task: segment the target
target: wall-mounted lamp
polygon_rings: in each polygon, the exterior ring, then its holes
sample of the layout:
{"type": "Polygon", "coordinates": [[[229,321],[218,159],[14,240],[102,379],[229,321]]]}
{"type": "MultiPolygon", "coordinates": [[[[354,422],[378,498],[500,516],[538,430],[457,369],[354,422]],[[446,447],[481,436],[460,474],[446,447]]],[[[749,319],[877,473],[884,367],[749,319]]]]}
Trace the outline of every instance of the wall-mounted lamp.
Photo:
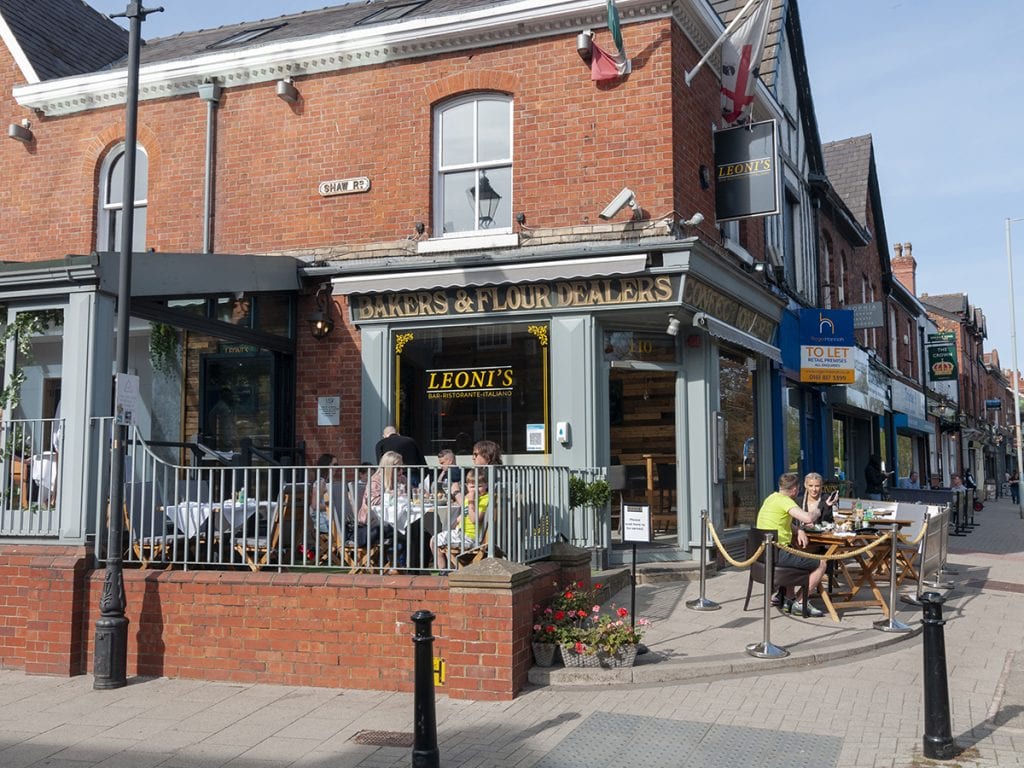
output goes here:
{"type": "Polygon", "coordinates": [[[326,337],[333,329],[334,323],[331,317],[331,306],[330,289],[329,285],[323,285],[316,292],[316,310],[308,317],[313,337],[320,340],[326,337]]]}
{"type": "Polygon", "coordinates": [[[8,132],[8,136],[23,143],[28,144],[34,140],[34,135],[30,128],[31,124],[30,120],[26,118],[22,120],[21,125],[13,123],[9,125],[8,132]]]}
{"type": "Polygon", "coordinates": [[[691,218],[681,221],[681,226],[691,228],[698,226],[704,222],[704,216],[699,212],[695,212],[691,218]]]}
{"type": "Polygon", "coordinates": [[[676,337],[680,329],[680,321],[674,314],[670,314],[667,326],[665,331],[668,335],[676,337]]]}
{"type": "Polygon", "coordinates": [[[298,101],[300,96],[299,92],[293,83],[291,77],[287,77],[277,82],[276,90],[277,96],[290,104],[294,104],[298,101]]]}

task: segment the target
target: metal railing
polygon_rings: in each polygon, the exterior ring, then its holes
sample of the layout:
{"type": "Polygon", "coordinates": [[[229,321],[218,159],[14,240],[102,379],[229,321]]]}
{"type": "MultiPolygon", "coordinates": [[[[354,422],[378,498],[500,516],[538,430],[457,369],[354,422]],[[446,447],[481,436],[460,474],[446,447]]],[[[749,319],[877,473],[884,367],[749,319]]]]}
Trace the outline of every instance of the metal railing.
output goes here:
{"type": "MultiPolygon", "coordinates": [[[[489,504],[475,544],[451,549],[442,568],[437,566],[435,535],[456,525],[462,511],[439,467],[396,467],[412,482],[404,494],[382,493],[370,503],[375,466],[195,466],[170,463],[133,431],[125,450],[124,563],[148,567],[284,569],[338,569],[351,572],[430,572],[455,568],[458,555],[467,548],[526,564],[547,557],[555,541],[569,541],[583,547],[607,544],[607,510],[568,510],[568,480],[577,473],[589,482],[601,476],[601,471],[541,466],[494,466],[462,468],[463,476],[474,471],[487,480],[489,504]]],[[[111,419],[94,419],[91,443],[98,459],[95,554],[102,563],[107,539],[111,419]]]]}
{"type": "Polygon", "coordinates": [[[64,423],[62,419],[8,419],[0,421],[0,536],[39,537],[57,537],[61,526],[58,497],[61,480],[61,438],[64,423]]]}

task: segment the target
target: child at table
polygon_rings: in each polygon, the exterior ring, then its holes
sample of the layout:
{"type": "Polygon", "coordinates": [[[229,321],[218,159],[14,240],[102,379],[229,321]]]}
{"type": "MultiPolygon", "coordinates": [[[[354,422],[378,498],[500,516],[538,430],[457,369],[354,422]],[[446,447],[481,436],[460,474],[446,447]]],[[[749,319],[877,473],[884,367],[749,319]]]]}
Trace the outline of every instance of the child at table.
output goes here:
{"type": "Polygon", "coordinates": [[[461,550],[473,548],[478,544],[477,537],[485,518],[489,504],[489,498],[486,474],[481,471],[467,470],[464,477],[464,507],[459,519],[451,530],[438,533],[430,542],[431,549],[434,554],[436,568],[447,569],[452,546],[461,550]]]}
{"type": "Polygon", "coordinates": [[[328,533],[331,528],[328,506],[328,499],[332,477],[330,469],[322,469],[338,465],[335,457],[328,452],[320,455],[316,463],[318,469],[316,478],[311,485],[309,497],[309,514],[316,520],[318,533],[328,533]]]}

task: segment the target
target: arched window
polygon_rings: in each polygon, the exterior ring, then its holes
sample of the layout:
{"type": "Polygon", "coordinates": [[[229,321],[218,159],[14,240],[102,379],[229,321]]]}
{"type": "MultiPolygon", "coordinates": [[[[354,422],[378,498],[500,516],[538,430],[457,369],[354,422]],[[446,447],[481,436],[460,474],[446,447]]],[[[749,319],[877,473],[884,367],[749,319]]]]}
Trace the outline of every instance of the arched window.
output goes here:
{"type": "MultiPolygon", "coordinates": [[[[125,149],[123,144],[114,148],[106,157],[101,168],[98,196],[99,206],[96,246],[97,251],[120,251],[121,230],[125,208],[123,196],[125,149]]],[[[148,177],[148,156],[142,147],[138,146],[136,152],[135,175],[135,194],[133,228],[133,252],[145,251],[148,177]]]]}
{"type": "Polygon", "coordinates": [[[434,232],[440,235],[511,232],[512,223],[512,99],[500,94],[474,94],[447,102],[435,109],[434,200],[434,232]]]}

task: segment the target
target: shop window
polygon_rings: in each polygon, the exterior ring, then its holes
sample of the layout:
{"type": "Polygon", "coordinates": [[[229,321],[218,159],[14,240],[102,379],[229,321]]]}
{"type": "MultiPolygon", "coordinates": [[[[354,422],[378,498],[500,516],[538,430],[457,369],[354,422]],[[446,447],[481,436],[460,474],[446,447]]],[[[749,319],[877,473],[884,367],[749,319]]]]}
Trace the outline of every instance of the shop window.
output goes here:
{"type": "Polygon", "coordinates": [[[756,364],[744,355],[723,349],[719,358],[720,411],[723,421],[725,476],[723,483],[723,505],[726,527],[753,526],[760,503],[757,480],[758,442],[756,408],[754,389],[756,364]]]}
{"type": "Polygon", "coordinates": [[[475,441],[488,438],[499,443],[506,454],[548,452],[551,436],[546,419],[549,391],[547,325],[500,324],[488,327],[492,332],[481,335],[477,326],[459,326],[396,331],[392,338],[395,386],[393,410],[399,431],[414,438],[428,456],[448,447],[461,456],[468,456],[475,441]]]}
{"type": "MultiPolygon", "coordinates": [[[[102,164],[100,175],[100,187],[98,191],[99,209],[96,245],[97,251],[119,251],[125,206],[123,196],[125,148],[121,145],[110,152],[102,164]]],[[[135,168],[134,212],[132,234],[132,248],[135,253],[145,251],[148,178],[148,157],[143,147],[137,146],[135,168]]]]}
{"type": "Polygon", "coordinates": [[[435,218],[434,231],[443,235],[511,232],[512,214],[512,99],[499,94],[476,94],[447,102],[435,111],[435,178],[434,201],[435,218]]]}

